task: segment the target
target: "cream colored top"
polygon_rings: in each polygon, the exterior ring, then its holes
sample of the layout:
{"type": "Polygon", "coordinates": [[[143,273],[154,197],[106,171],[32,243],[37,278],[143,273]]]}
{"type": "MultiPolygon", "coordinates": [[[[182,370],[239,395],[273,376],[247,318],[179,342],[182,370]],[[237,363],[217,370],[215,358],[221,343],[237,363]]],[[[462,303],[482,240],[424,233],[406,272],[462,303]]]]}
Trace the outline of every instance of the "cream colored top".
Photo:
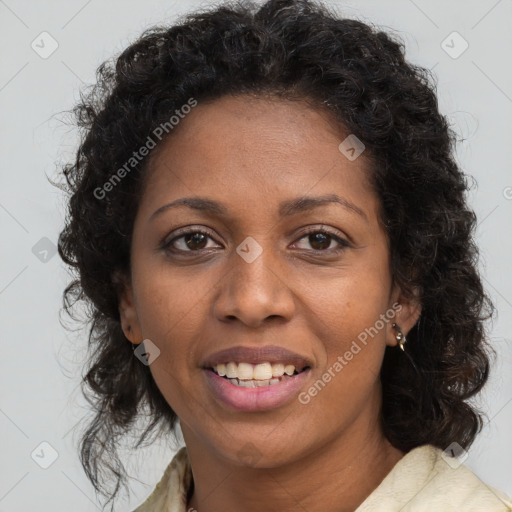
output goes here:
{"type": "MultiPolygon", "coordinates": [[[[512,512],[512,500],[496,489],[484,483],[466,466],[457,464],[457,459],[450,459],[454,464],[448,464],[443,457],[441,450],[431,445],[423,445],[412,450],[399,461],[377,487],[354,512],[512,512]]],[[[186,447],[182,447],[177,453],[168,466],[161,480],[147,500],[132,512],[187,512],[187,491],[193,479],[186,447]]]]}

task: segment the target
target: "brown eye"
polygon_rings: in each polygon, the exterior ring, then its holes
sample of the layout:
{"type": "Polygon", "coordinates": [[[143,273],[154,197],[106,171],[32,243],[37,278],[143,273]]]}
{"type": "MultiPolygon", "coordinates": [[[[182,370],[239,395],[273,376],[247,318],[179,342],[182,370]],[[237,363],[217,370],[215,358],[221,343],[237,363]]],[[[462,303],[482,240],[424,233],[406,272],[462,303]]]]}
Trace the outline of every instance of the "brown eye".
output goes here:
{"type": "Polygon", "coordinates": [[[195,230],[182,231],[180,235],[175,237],[163,246],[165,249],[173,252],[199,252],[206,249],[217,247],[213,245],[208,246],[209,241],[214,238],[207,232],[196,229],[195,230]]]}
{"type": "Polygon", "coordinates": [[[319,232],[319,233],[309,235],[309,241],[314,250],[319,250],[328,249],[330,245],[332,237],[327,234],[319,232]]]}
{"type": "MultiPolygon", "coordinates": [[[[349,246],[349,243],[340,237],[325,230],[316,228],[316,229],[311,230],[298,241],[307,239],[308,244],[314,251],[323,252],[338,252],[349,246]],[[330,246],[334,241],[337,246],[330,246]]],[[[297,247],[301,249],[308,247],[297,247]]]]}
{"type": "Polygon", "coordinates": [[[189,234],[182,237],[185,241],[186,246],[191,250],[200,249],[204,248],[207,242],[207,237],[202,233],[197,233],[189,234]]]}

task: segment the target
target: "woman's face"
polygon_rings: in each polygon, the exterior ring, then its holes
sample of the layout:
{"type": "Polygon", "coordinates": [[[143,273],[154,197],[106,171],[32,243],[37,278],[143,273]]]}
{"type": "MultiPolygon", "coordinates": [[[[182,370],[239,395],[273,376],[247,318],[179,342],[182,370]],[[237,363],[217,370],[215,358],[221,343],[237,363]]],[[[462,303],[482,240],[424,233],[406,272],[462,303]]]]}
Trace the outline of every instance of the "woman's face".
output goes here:
{"type": "MultiPolygon", "coordinates": [[[[392,283],[386,234],[378,221],[379,200],[367,180],[368,161],[364,152],[354,160],[351,151],[342,153],[338,146],[348,135],[329,122],[327,115],[298,102],[232,96],[196,106],[182,121],[155,156],[133,228],[131,284],[120,303],[124,332],[134,344],[148,338],[161,351],[149,367],[160,391],[179,417],[185,440],[235,462],[270,468],[295,460],[340,439],[367,435],[369,425],[377,429],[380,400],[379,373],[386,345],[397,344],[391,324],[396,321],[405,333],[414,322],[411,306],[402,301],[392,283]],[[283,373],[278,364],[310,367],[294,377],[266,386],[241,387],[212,372],[212,362],[261,364],[253,378],[259,385],[267,370],[283,373]],[[240,347],[252,350],[214,357],[217,352],[240,347]],[[183,198],[192,198],[189,203],[161,208],[183,198]],[[267,350],[270,346],[291,351],[294,355],[267,350]]],[[[243,378],[257,368],[245,364],[235,368],[243,378]]]]}

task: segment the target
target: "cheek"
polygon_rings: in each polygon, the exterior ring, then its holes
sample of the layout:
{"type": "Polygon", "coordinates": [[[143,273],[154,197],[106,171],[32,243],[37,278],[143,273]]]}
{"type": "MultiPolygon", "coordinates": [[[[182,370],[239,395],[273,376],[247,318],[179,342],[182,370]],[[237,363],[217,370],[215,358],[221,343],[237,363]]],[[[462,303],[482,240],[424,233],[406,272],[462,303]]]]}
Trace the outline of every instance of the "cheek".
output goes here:
{"type": "Polygon", "coordinates": [[[307,307],[310,311],[310,318],[316,325],[318,343],[316,352],[322,355],[316,378],[321,381],[307,393],[320,409],[333,410],[339,415],[341,408],[345,411],[362,406],[365,400],[375,389],[379,382],[379,375],[386,344],[386,339],[392,317],[390,313],[386,317],[390,285],[390,281],[380,266],[368,266],[360,272],[353,268],[344,275],[330,282],[327,291],[324,286],[321,291],[310,287],[307,307]]]}
{"type": "Polygon", "coordinates": [[[371,329],[372,337],[381,341],[385,338],[386,326],[380,319],[382,314],[386,313],[391,284],[389,277],[381,266],[360,265],[342,270],[336,278],[321,282],[316,282],[310,278],[308,291],[304,295],[307,299],[307,308],[310,312],[311,318],[316,318],[320,320],[318,324],[322,331],[320,338],[328,351],[343,351],[349,347],[351,340],[356,340],[361,334],[371,329]],[[378,334],[371,328],[377,323],[378,334]]]}
{"type": "Polygon", "coordinates": [[[359,303],[353,298],[341,303],[338,313],[319,317],[323,322],[324,333],[322,338],[325,361],[320,368],[321,373],[320,378],[329,385],[330,391],[346,400],[358,400],[357,396],[367,394],[378,380],[383,357],[386,345],[387,323],[379,318],[384,311],[380,301],[365,300],[359,303]]]}
{"type": "Polygon", "coordinates": [[[205,332],[205,325],[208,287],[203,281],[197,283],[191,279],[186,279],[170,274],[168,270],[164,272],[146,265],[142,271],[137,271],[135,265],[133,274],[137,300],[137,312],[143,337],[152,341],[160,351],[159,355],[149,367],[157,385],[172,408],[179,414],[181,409],[180,404],[187,399],[187,395],[193,388],[197,361],[193,361],[194,345],[200,342],[201,332],[205,332]]]}
{"type": "MultiPolygon", "coordinates": [[[[323,350],[324,359],[315,372],[310,386],[305,388],[297,398],[302,407],[303,431],[310,432],[313,438],[319,430],[323,432],[322,436],[338,436],[339,432],[348,429],[356,418],[365,417],[372,417],[379,406],[380,396],[380,370],[385,349],[385,328],[378,332],[373,337],[367,334],[368,325],[373,326],[378,317],[367,312],[367,322],[363,321],[361,313],[356,311],[356,305],[351,301],[348,308],[328,325],[323,350]]],[[[374,313],[378,312],[376,307],[374,313]]]]}
{"type": "Polygon", "coordinates": [[[134,265],[134,282],[137,299],[137,312],[144,336],[149,338],[153,337],[163,342],[179,343],[179,339],[187,339],[187,335],[192,335],[198,327],[200,317],[204,321],[209,291],[216,282],[212,273],[203,272],[199,278],[192,268],[188,271],[172,271],[171,266],[160,257],[160,261],[154,264],[134,265]]]}

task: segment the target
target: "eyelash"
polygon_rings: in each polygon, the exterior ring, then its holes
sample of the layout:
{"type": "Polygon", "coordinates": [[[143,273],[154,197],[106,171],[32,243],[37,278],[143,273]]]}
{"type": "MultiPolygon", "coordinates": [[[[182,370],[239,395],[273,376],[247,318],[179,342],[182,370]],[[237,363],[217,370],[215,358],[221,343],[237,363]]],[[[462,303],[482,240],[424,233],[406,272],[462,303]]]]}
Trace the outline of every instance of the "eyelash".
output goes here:
{"type": "MultiPolygon", "coordinates": [[[[316,234],[320,233],[328,236],[339,244],[339,247],[332,249],[325,249],[321,250],[317,249],[312,249],[311,251],[317,254],[323,253],[334,254],[338,254],[350,246],[349,242],[343,239],[330,231],[323,228],[313,227],[308,227],[297,241],[301,240],[312,234],[316,234]]],[[[199,253],[203,251],[208,251],[208,249],[200,249],[195,251],[191,250],[183,250],[172,247],[173,243],[182,238],[188,235],[197,233],[205,235],[215,241],[214,236],[209,231],[202,229],[185,228],[183,231],[178,231],[177,235],[171,241],[162,243],[162,249],[172,252],[187,253],[199,253]]]]}

